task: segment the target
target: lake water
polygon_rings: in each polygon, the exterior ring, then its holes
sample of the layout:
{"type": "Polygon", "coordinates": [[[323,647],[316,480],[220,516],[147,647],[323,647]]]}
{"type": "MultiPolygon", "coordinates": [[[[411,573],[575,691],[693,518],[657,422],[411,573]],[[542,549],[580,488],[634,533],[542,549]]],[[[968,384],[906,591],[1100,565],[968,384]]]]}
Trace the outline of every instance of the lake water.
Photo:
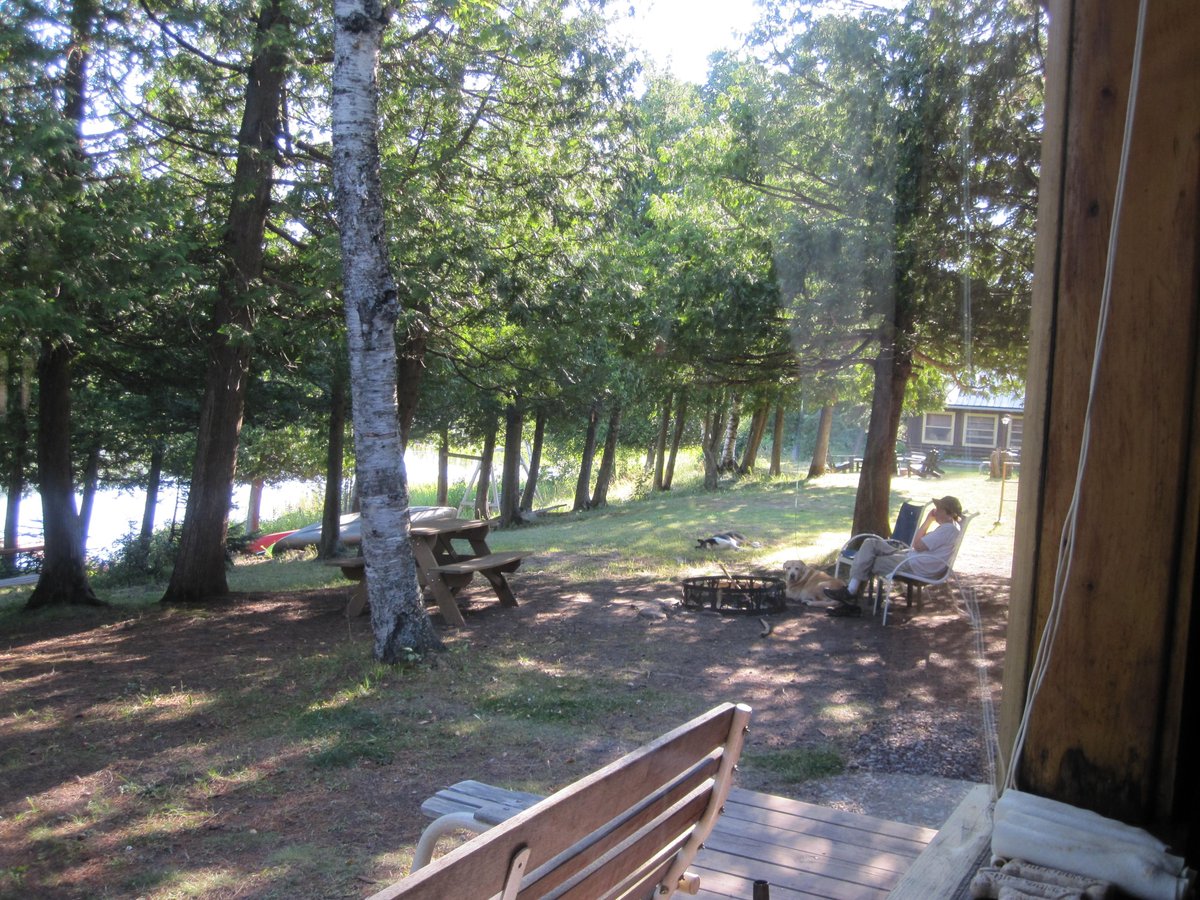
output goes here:
{"type": "MultiPolygon", "coordinates": [[[[89,529],[87,552],[91,556],[108,554],[118,539],[140,529],[145,501],[145,492],[102,490],[97,493],[89,529]]],[[[264,487],[260,512],[261,519],[268,520],[304,505],[317,507],[323,502],[324,482],[291,481],[264,487]]],[[[42,513],[40,496],[34,493],[23,498],[20,510],[19,543],[23,545],[42,544],[42,513]]],[[[184,519],[184,506],[174,485],[161,490],[156,506],[155,527],[160,528],[184,519]]],[[[427,484],[436,482],[436,453],[408,453],[406,457],[406,468],[410,484],[427,484]]],[[[248,485],[238,485],[234,492],[230,522],[244,521],[248,508],[250,489],[248,485]]],[[[451,460],[450,481],[469,478],[473,472],[470,466],[454,465],[463,461],[451,460]]],[[[7,499],[0,496],[0,508],[6,511],[7,499]]],[[[77,494],[75,503],[78,510],[81,499],[77,494]]]]}

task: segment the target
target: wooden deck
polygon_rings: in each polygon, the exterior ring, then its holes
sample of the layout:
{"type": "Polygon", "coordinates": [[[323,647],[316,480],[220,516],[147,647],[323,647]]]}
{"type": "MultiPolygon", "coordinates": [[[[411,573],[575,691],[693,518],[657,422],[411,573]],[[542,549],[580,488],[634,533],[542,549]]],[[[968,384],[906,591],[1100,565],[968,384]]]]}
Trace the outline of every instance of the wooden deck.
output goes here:
{"type": "MultiPolygon", "coordinates": [[[[961,889],[973,873],[990,838],[990,788],[981,784],[970,790],[940,831],[833,809],[785,797],[732,788],[717,822],[689,870],[700,875],[699,898],[752,898],[754,881],[768,882],[771,900],[794,898],[829,898],[851,900],[888,897],[921,900],[967,896],[961,889]]],[[[543,799],[538,795],[466,780],[443,789],[422,803],[422,811],[432,819],[454,812],[473,815],[484,827],[502,822],[543,799]]]]}
{"type": "Polygon", "coordinates": [[[769,882],[771,900],[814,897],[859,900],[886,897],[936,834],[936,830],[835,810],[787,798],[733,788],[714,829],[690,869],[701,875],[700,898],[750,898],[756,879],[769,882]]]}

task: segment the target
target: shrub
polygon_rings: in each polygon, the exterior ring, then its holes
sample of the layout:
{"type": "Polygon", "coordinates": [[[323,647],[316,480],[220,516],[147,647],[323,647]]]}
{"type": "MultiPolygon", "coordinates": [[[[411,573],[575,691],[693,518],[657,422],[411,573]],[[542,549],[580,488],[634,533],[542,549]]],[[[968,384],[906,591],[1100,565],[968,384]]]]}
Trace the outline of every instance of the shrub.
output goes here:
{"type": "Polygon", "coordinates": [[[178,541],[173,539],[170,528],[164,528],[153,532],[148,543],[143,544],[138,532],[131,531],[116,541],[110,554],[95,561],[93,579],[98,586],[122,586],[166,579],[173,569],[178,552],[178,541]]]}

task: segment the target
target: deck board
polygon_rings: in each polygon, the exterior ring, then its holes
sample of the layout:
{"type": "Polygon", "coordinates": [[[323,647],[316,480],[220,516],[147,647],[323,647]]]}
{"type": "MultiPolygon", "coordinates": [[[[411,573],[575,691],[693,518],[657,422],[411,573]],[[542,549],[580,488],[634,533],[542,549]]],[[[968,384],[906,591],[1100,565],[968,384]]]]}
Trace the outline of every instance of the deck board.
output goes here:
{"type": "Polygon", "coordinates": [[[750,898],[754,880],[764,879],[771,885],[771,900],[818,897],[851,900],[886,897],[936,834],[936,830],[830,809],[792,799],[734,788],[727,799],[724,812],[691,869],[701,874],[700,898],[750,898]]]}

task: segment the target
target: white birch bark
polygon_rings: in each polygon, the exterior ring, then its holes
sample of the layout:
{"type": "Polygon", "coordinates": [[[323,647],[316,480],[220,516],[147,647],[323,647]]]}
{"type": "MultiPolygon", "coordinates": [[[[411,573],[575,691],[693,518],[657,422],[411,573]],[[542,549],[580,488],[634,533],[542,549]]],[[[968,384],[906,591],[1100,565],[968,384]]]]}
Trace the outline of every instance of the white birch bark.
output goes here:
{"type": "Polygon", "coordinates": [[[409,533],[409,502],[398,417],[395,330],[401,306],[389,265],[380,179],[377,131],[377,67],[381,39],[388,15],[386,6],[376,0],[334,0],[335,19],[332,124],[334,190],[343,259],[344,296],[352,390],[357,479],[361,489],[362,543],[376,659],[389,663],[404,660],[407,650],[420,654],[441,646],[420,596],[409,533]]]}

